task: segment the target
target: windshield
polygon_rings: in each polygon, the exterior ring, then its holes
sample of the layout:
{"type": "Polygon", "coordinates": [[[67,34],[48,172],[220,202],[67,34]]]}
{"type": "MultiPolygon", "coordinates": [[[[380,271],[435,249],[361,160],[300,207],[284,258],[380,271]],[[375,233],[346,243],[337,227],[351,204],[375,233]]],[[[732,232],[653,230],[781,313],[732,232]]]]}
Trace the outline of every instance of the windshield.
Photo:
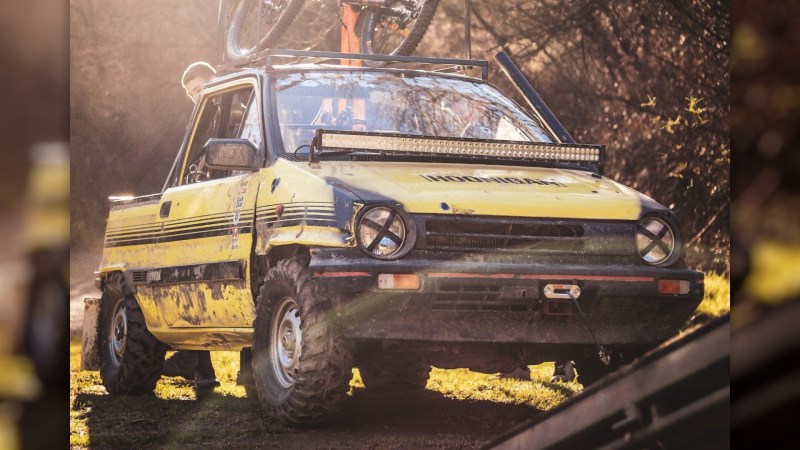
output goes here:
{"type": "Polygon", "coordinates": [[[278,115],[285,153],[295,153],[307,150],[317,129],[359,131],[441,137],[537,142],[553,142],[540,124],[499,91],[486,83],[471,80],[421,74],[374,72],[338,72],[307,72],[287,74],[276,81],[278,115]]]}

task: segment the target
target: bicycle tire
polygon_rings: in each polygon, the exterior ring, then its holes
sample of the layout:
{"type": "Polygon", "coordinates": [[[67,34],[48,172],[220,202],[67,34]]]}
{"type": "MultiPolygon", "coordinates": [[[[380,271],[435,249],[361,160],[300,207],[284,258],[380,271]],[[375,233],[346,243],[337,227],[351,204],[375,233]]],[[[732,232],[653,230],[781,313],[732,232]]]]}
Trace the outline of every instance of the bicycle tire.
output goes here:
{"type": "Polygon", "coordinates": [[[265,2],[264,0],[240,0],[236,6],[226,34],[226,56],[229,61],[239,61],[274,44],[295,19],[305,0],[282,0],[265,2]],[[280,9],[275,17],[259,17],[259,15],[268,14],[263,9],[265,3],[280,9]],[[263,36],[254,28],[260,24],[262,29],[267,28],[263,36]]]}
{"type": "Polygon", "coordinates": [[[388,30],[385,24],[390,18],[397,18],[392,8],[384,8],[368,7],[363,10],[359,19],[361,23],[359,28],[360,48],[361,52],[367,54],[379,54],[399,56],[410,55],[417,47],[427,31],[439,4],[439,0],[420,0],[414,3],[422,3],[418,6],[419,11],[410,23],[411,25],[406,36],[396,30],[388,30]],[[390,34],[379,35],[382,31],[390,31],[390,34]]]}

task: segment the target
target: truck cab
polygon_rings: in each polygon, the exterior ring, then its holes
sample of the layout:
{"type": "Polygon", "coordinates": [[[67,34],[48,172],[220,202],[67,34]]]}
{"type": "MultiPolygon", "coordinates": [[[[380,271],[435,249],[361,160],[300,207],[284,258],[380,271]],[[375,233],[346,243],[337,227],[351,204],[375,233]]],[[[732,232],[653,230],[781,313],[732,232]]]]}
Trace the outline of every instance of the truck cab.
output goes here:
{"type": "Polygon", "coordinates": [[[458,73],[464,66],[487,68],[487,62],[405,57],[399,62],[446,66],[438,71],[392,66],[362,67],[330,63],[338,55],[318,52],[289,52],[289,56],[316,57],[314,62],[275,64],[276,54],[231,71],[206,85],[162,193],[112,202],[97,280],[103,292],[95,325],[102,379],[110,394],[152,392],[167,349],[220,350],[252,349],[252,390],[269,414],[287,423],[314,423],[331,417],[344,403],[352,367],[358,367],[368,390],[423,389],[432,365],[496,372],[551,360],[574,360],[584,383],[671,337],[703,298],[703,274],[684,267],[679,221],[671,211],[650,198],[603,176],[604,146],[566,142],[548,111],[523,108],[484,79],[458,73]]]}

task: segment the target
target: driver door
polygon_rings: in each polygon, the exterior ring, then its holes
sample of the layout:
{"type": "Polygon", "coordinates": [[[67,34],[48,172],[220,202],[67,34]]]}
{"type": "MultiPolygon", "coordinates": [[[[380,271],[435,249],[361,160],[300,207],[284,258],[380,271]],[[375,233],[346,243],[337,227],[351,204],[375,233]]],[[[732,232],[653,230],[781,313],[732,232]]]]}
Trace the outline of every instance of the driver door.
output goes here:
{"type": "Polygon", "coordinates": [[[152,301],[154,308],[143,308],[144,311],[157,311],[157,316],[146,318],[155,335],[166,342],[184,348],[200,348],[213,335],[215,345],[239,347],[246,329],[251,329],[254,316],[254,302],[250,288],[249,262],[253,244],[254,213],[259,172],[242,172],[210,170],[206,167],[204,145],[210,138],[241,138],[250,140],[258,148],[263,161],[264,147],[261,98],[257,80],[253,78],[235,81],[215,87],[204,94],[183,158],[178,160],[175,183],[161,195],[158,220],[162,232],[151,259],[158,268],[149,271],[147,283],[137,290],[141,301],[152,301]]]}

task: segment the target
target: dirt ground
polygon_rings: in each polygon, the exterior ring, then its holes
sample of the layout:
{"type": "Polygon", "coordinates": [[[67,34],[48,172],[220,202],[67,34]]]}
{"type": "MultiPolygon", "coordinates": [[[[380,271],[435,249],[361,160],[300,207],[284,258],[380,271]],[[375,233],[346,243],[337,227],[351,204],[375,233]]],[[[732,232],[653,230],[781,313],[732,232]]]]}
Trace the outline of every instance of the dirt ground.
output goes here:
{"type": "Polygon", "coordinates": [[[420,395],[383,397],[370,396],[363,389],[352,396],[337,419],[327,424],[310,428],[288,428],[271,422],[260,415],[257,407],[250,399],[216,395],[202,401],[166,400],[154,397],[137,400],[135,407],[119,398],[101,394],[79,394],[75,401],[77,407],[91,406],[87,415],[92,449],[129,448],[134,445],[145,447],[216,448],[264,448],[321,449],[355,448],[364,449],[479,448],[497,435],[537,414],[537,410],[528,406],[511,405],[482,401],[468,401],[449,399],[438,393],[426,391],[420,395]]]}
{"type": "MultiPolygon", "coordinates": [[[[89,392],[84,391],[75,395],[71,411],[87,423],[85,432],[90,435],[89,446],[73,444],[74,448],[108,449],[127,448],[133,446],[179,448],[280,448],[325,449],[354,448],[378,449],[443,448],[479,448],[495,437],[541,412],[535,407],[482,400],[456,399],[430,389],[413,395],[373,396],[364,389],[355,389],[339,416],[328,424],[311,428],[289,428],[273,422],[262,416],[258,406],[250,399],[217,393],[202,401],[191,399],[166,399],[158,397],[113,397],[106,394],[96,372],[81,374],[96,383],[89,392]]],[[[97,263],[92,256],[73,255],[72,263],[71,308],[71,326],[74,344],[81,333],[84,297],[99,297],[100,293],[93,287],[92,272],[97,263]]]]}

